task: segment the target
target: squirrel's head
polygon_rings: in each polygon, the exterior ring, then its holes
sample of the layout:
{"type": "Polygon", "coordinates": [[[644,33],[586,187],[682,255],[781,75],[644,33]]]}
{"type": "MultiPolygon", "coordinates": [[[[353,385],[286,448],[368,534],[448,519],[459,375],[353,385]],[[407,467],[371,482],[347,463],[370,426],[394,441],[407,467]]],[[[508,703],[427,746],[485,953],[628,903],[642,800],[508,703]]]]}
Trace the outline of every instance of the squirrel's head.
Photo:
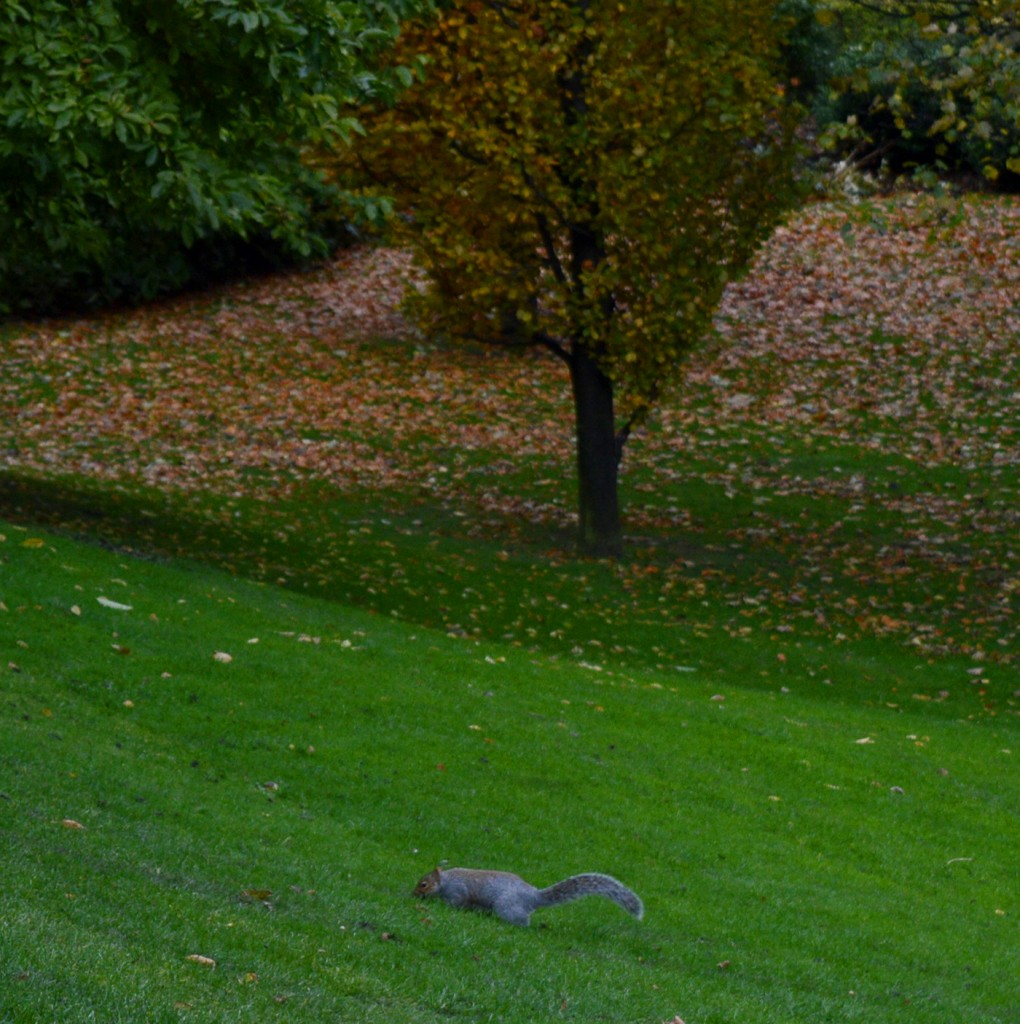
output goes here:
{"type": "Polygon", "coordinates": [[[439,889],[441,880],[441,872],[438,867],[422,877],[416,885],[413,891],[413,895],[419,898],[423,898],[431,896],[439,889]]]}

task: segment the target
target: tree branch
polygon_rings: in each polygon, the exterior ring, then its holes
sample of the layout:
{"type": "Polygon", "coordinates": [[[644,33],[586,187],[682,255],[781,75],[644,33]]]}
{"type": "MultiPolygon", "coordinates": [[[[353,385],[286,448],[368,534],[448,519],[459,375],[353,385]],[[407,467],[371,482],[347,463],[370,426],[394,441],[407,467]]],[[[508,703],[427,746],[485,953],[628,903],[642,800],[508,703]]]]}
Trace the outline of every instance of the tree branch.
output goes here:
{"type": "Polygon", "coordinates": [[[457,337],[489,347],[494,347],[510,349],[520,349],[532,347],[543,347],[547,349],[560,359],[569,364],[571,357],[569,350],[560,340],[542,331],[533,331],[522,337],[516,338],[505,334],[501,336],[485,335],[457,331],[457,337]]]}
{"type": "Polygon", "coordinates": [[[567,277],[557,252],[554,240],[545,213],[536,211],[534,215],[540,236],[547,255],[547,263],[557,282],[562,285],[568,284],[567,277]]]}
{"type": "Polygon", "coordinates": [[[930,12],[933,17],[942,19],[961,17],[976,6],[974,0],[947,0],[947,2],[933,5],[925,0],[917,3],[910,3],[905,0],[896,4],[899,9],[889,5],[884,5],[874,0],[850,0],[854,5],[886,17],[906,19],[913,19],[916,15],[916,8],[923,6],[938,8],[930,12]]]}
{"type": "Polygon", "coordinates": [[[544,346],[565,362],[569,364],[571,360],[571,355],[569,350],[559,340],[544,332],[536,331],[531,336],[535,343],[544,346]]]}

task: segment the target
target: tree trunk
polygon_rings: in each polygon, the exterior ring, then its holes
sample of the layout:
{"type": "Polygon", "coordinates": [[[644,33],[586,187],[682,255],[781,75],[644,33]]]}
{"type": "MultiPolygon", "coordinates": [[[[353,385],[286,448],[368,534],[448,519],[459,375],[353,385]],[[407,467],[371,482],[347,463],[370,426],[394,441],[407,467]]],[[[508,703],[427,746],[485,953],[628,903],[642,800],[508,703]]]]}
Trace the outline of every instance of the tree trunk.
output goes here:
{"type": "MultiPolygon", "coordinates": [[[[574,400],[577,454],[579,536],[580,553],[600,557],[618,557],[624,552],[618,490],[619,447],[616,435],[613,383],[598,366],[583,337],[575,335],[569,347],[569,362],[574,400]]],[[[578,300],[583,306],[587,301],[586,277],[606,259],[606,249],[598,212],[598,190],[588,178],[588,166],[582,160],[564,170],[577,210],[585,212],[569,225],[569,276],[578,300]]],[[[582,33],[567,71],[560,79],[561,103],[568,131],[585,124],[588,113],[588,67],[594,48],[590,34],[582,33]]],[[[612,295],[604,295],[599,302],[604,319],[611,319],[615,309],[612,295]]],[[[587,19],[592,0],[574,0],[573,7],[582,19],[587,19]]]]}
{"type": "Polygon", "coordinates": [[[582,553],[600,557],[615,557],[622,554],[623,544],[618,489],[619,452],[615,430],[615,419],[612,382],[600,369],[582,344],[575,340],[569,361],[574,400],[577,449],[579,530],[579,543],[582,553]]]}

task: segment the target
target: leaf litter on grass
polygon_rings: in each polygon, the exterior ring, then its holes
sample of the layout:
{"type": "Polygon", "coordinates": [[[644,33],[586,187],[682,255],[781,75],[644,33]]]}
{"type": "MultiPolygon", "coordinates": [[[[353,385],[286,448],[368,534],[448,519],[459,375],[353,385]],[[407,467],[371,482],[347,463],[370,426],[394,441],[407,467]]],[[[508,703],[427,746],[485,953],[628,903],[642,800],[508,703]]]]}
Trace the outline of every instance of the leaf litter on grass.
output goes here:
{"type": "MultiPolygon", "coordinates": [[[[573,512],[570,386],[554,358],[450,346],[418,335],[400,314],[400,295],[416,275],[407,254],[383,248],[355,248],[310,271],[264,278],[127,312],[14,326],[4,331],[0,413],[11,427],[0,448],[0,465],[21,473],[65,474],[239,501],[303,501],[303,522],[279,525],[278,536],[311,543],[318,516],[309,496],[324,506],[341,497],[376,496],[375,516],[350,527],[377,545],[378,556],[357,567],[359,590],[394,611],[429,601],[445,626],[470,633],[496,621],[507,640],[559,633],[567,644],[604,640],[614,619],[660,626],[690,617],[707,597],[733,607],[724,629],[737,641],[752,630],[825,636],[894,636],[925,652],[1015,664],[1020,536],[1020,205],[1009,199],[902,196],[869,213],[823,204],[809,207],[776,233],[747,277],[729,288],[717,319],[718,337],[690,358],[681,385],[629,447],[624,477],[635,558],[605,570],[615,579],[615,599],[593,589],[585,608],[562,608],[544,578],[519,609],[500,607],[502,587],[466,555],[451,555],[430,574],[409,574],[378,519],[378,502],[423,511],[416,530],[439,538],[454,531],[488,544],[542,550],[562,565],[573,512]],[[446,510],[441,526],[428,509],[446,510]]],[[[327,579],[354,548],[323,524],[317,572],[327,579]]]]}

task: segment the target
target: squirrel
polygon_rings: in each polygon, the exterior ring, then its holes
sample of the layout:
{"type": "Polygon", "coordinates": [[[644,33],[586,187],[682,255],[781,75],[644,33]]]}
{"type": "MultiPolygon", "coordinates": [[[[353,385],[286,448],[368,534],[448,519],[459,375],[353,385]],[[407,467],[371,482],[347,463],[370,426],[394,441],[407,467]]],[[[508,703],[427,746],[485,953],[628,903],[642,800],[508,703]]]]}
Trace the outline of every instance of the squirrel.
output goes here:
{"type": "Polygon", "coordinates": [[[536,888],[517,875],[503,871],[457,868],[443,870],[438,867],[420,879],[412,893],[419,898],[438,897],[455,907],[488,910],[507,922],[522,926],[529,925],[532,912],[540,908],[558,905],[591,895],[605,896],[638,919],[643,917],[643,902],[634,892],[612,877],[597,873],[578,874],[543,889],[536,888]]]}

